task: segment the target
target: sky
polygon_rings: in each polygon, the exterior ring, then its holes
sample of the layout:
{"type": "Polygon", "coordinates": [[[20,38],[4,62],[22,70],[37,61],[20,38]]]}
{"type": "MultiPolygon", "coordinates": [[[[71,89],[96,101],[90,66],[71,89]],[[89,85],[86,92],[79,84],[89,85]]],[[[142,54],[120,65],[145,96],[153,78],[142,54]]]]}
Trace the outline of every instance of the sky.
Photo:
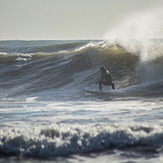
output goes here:
{"type": "MultiPolygon", "coordinates": [[[[103,39],[109,31],[113,31],[115,28],[120,30],[122,23],[129,19],[132,19],[131,16],[138,13],[142,13],[138,16],[141,18],[145,12],[149,19],[153,10],[157,11],[157,7],[159,10],[163,9],[163,0],[0,0],[0,40],[64,40],[97,39],[103,39]]],[[[162,27],[162,20],[160,16],[154,18],[158,20],[157,25],[162,27]]],[[[161,29],[158,36],[163,37],[163,32],[161,29]]],[[[160,12],[161,15],[163,12],[160,12]]]]}

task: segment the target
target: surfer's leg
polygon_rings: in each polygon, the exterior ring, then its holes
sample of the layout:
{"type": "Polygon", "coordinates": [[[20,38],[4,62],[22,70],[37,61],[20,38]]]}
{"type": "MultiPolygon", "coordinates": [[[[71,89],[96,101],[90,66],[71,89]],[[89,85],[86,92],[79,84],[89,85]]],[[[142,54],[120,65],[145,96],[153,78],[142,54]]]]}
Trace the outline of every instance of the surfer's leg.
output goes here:
{"type": "Polygon", "coordinates": [[[115,87],[113,82],[111,82],[112,88],[114,91],[115,89],[115,87]]]}
{"type": "Polygon", "coordinates": [[[99,88],[101,92],[102,90],[102,85],[99,81],[99,88]]]}
{"type": "Polygon", "coordinates": [[[105,81],[107,82],[103,82],[102,84],[107,85],[111,85],[113,90],[115,89],[114,83],[111,81],[105,81]]]}

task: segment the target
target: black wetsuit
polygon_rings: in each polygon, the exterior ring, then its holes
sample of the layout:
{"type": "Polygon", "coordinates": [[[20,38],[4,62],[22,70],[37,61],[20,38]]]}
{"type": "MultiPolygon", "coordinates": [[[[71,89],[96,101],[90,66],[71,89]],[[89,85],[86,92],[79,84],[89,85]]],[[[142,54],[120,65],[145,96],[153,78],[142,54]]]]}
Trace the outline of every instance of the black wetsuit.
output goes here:
{"type": "Polygon", "coordinates": [[[100,91],[102,91],[102,84],[105,85],[111,85],[113,90],[115,89],[114,84],[112,80],[112,76],[111,76],[110,72],[103,67],[101,67],[101,71],[102,75],[100,81],[96,83],[100,83],[99,84],[100,91]]]}

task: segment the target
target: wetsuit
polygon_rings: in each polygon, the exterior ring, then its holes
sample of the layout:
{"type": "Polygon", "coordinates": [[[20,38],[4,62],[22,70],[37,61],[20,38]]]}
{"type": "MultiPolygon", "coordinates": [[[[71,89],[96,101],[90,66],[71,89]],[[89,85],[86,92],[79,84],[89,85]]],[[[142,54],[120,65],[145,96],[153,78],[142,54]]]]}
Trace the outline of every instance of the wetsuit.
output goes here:
{"type": "Polygon", "coordinates": [[[104,67],[102,67],[100,68],[102,76],[101,77],[100,81],[95,84],[99,83],[99,88],[101,92],[102,90],[102,84],[105,85],[111,85],[113,90],[115,89],[113,81],[112,82],[112,77],[109,71],[105,69],[107,68],[104,67]]]}

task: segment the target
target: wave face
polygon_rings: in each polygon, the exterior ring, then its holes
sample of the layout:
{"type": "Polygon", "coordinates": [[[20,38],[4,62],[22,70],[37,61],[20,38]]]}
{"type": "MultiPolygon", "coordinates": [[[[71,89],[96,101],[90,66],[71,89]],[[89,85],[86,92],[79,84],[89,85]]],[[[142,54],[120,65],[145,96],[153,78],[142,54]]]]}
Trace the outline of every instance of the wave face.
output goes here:
{"type": "Polygon", "coordinates": [[[113,77],[117,90],[131,87],[137,85],[141,86],[139,89],[143,92],[142,87],[155,87],[155,90],[159,90],[162,88],[163,72],[163,53],[162,40],[150,40],[154,42],[149,47],[145,47],[141,44],[132,40],[125,43],[111,43],[104,41],[91,41],[85,40],[87,41],[0,41],[0,89],[4,91],[8,96],[28,94],[51,90],[52,91],[59,90],[65,91],[63,90],[71,89],[71,90],[88,88],[93,89],[98,88],[93,84],[98,81],[100,77],[99,67],[104,66],[109,69],[113,77]]]}

